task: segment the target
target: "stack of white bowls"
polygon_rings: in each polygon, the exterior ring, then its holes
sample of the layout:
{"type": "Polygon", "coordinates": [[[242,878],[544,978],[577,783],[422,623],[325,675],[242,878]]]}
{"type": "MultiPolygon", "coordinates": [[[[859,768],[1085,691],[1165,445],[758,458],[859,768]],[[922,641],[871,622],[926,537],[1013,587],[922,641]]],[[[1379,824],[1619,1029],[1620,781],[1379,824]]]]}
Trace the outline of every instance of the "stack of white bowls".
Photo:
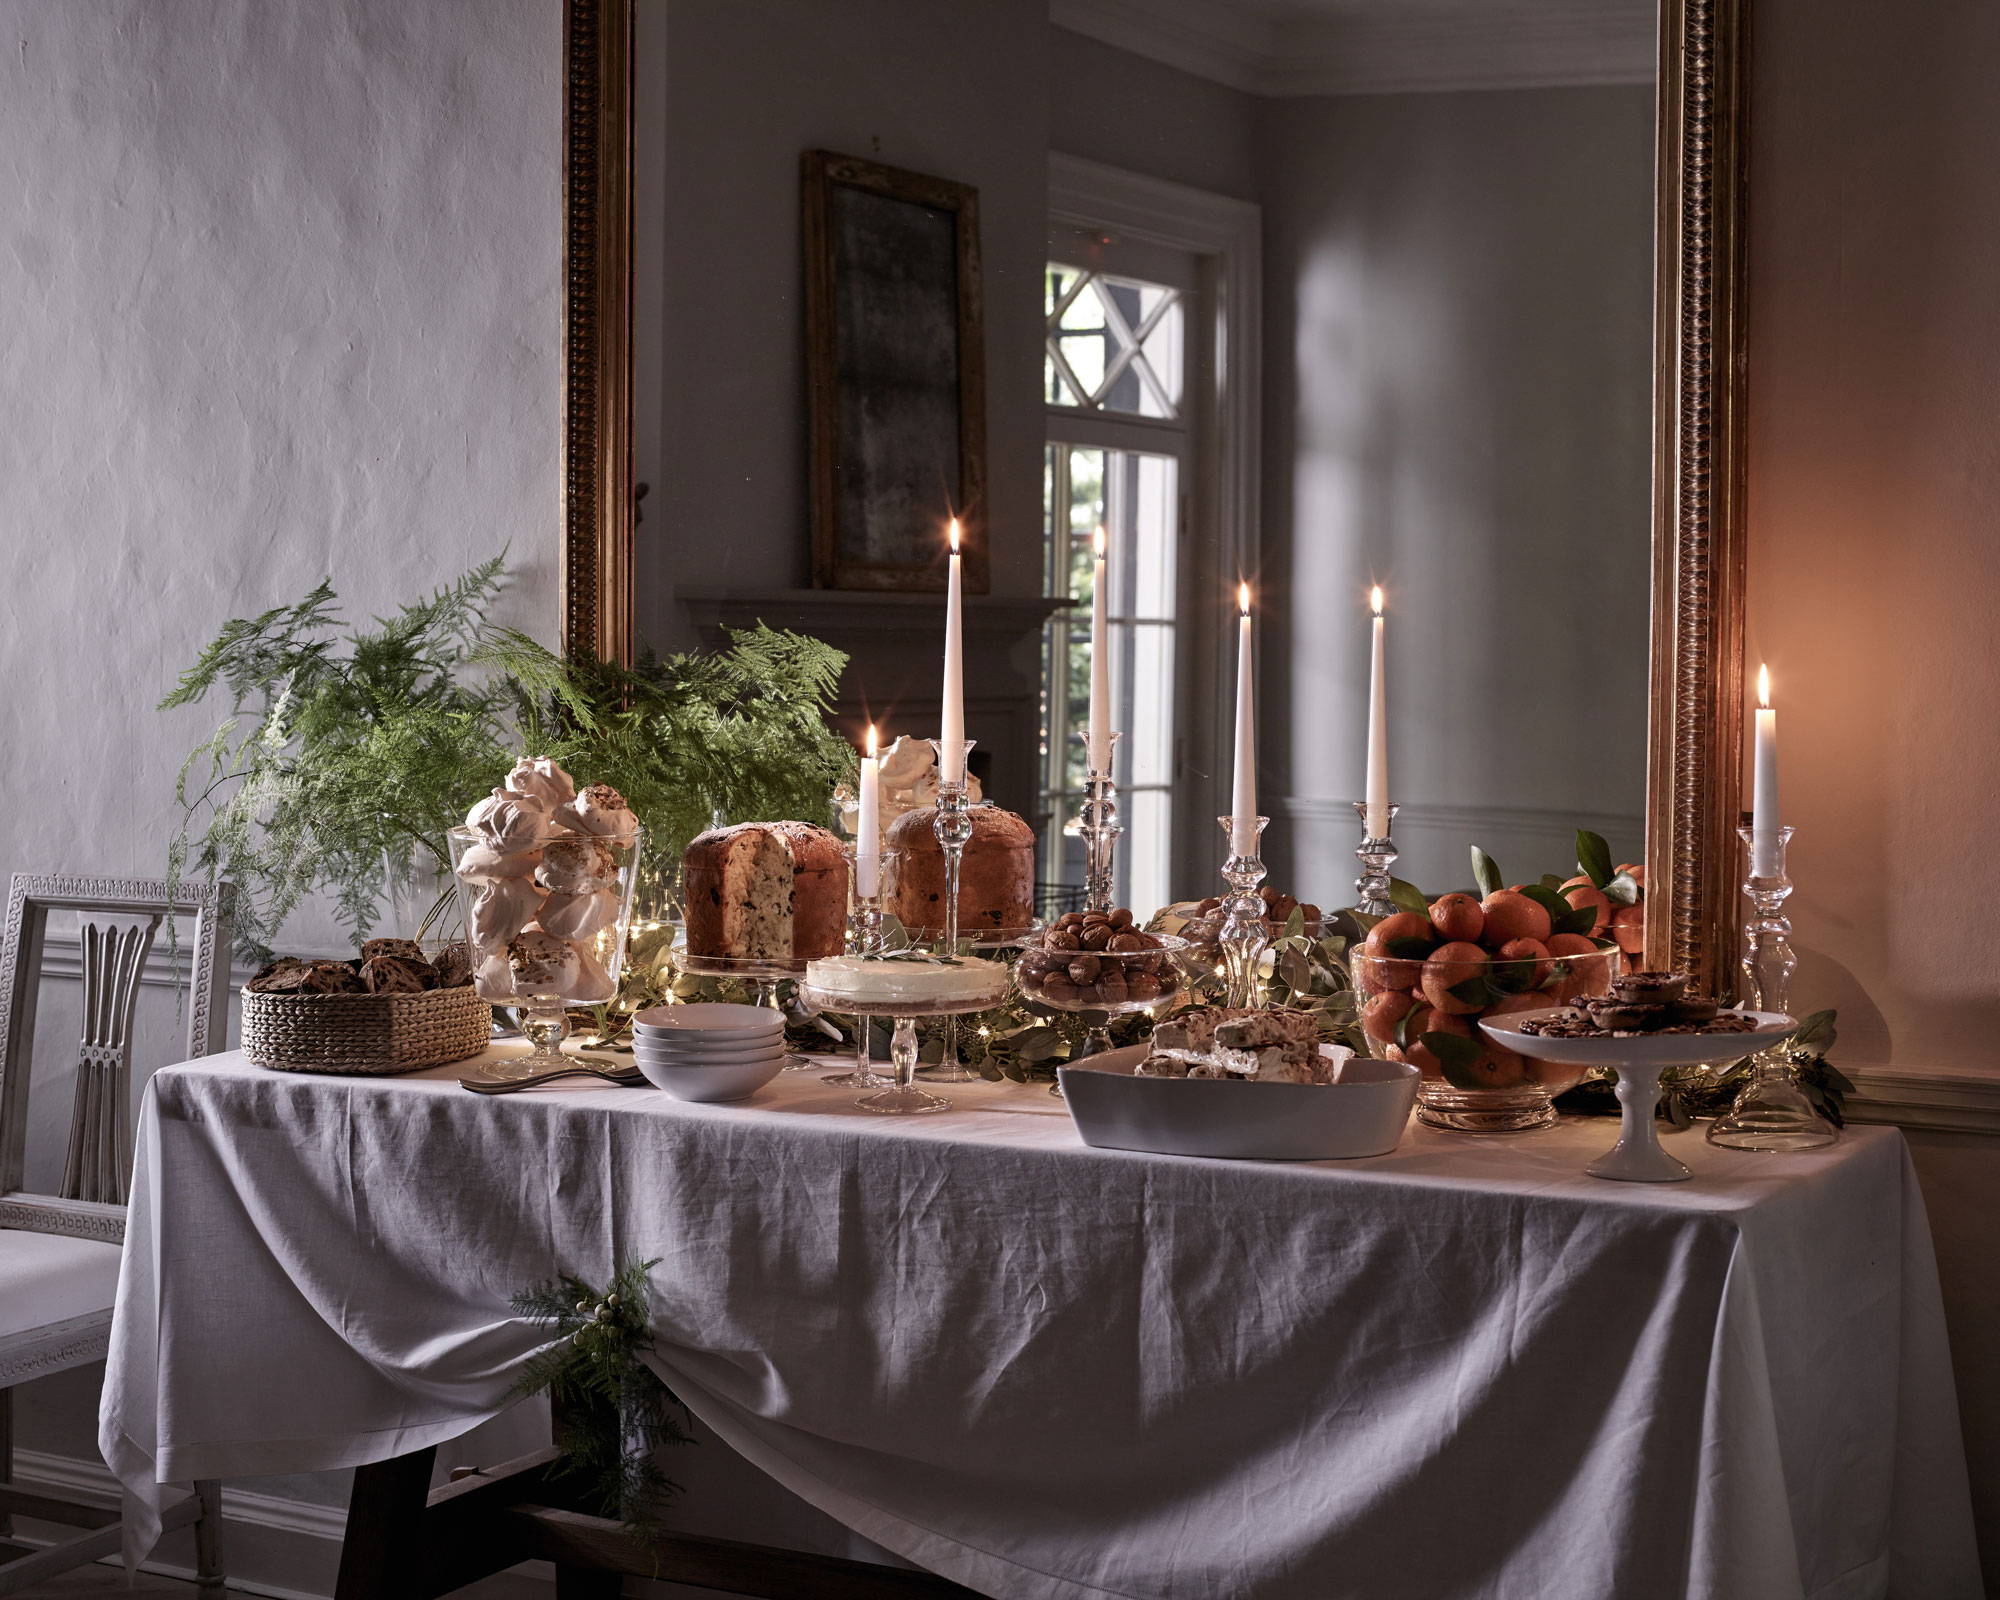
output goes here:
{"type": "Polygon", "coordinates": [[[750,1005],[719,1003],[693,1003],[651,1008],[635,1015],[633,1049],[638,1067],[648,1081],[680,1100],[703,1102],[738,1101],[756,1092],[782,1070],[785,1058],[782,1015],[774,1010],[750,1005]]]}

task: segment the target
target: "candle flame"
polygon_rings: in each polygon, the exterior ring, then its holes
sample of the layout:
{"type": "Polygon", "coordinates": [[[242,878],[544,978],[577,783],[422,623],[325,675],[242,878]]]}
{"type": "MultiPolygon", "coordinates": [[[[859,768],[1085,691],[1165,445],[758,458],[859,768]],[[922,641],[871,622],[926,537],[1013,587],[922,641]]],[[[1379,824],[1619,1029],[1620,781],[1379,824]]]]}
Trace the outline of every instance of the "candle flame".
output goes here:
{"type": "Polygon", "coordinates": [[[867,754],[870,759],[876,758],[878,754],[878,739],[876,726],[871,722],[867,729],[867,754]]]}
{"type": "Polygon", "coordinates": [[[958,554],[960,545],[960,524],[957,518],[953,517],[950,521],[948,537],[952,554],[958,554]]]}
{"type": "Polygon", "coordinates": [[[1103,526],[1099,525],[1094,531],[1093,542],[1095,556],[1099,559],[1103,559],[1106,552],[1106,534],[1103,526]]]}
{"type": "Polygon", "coordinates": [[[1759,703],[1760,707],[1768,709],[1770,705],[1769,674],[1767,665],[1760,665],[1758,685],[1759,703]]]}
{"type": "Polygon", "coordinates": [[[1371,588],[1371,606],[1374,615],[1380,617],[1383,613],[1384,602],[1382,588],[1378,585],[1371,588]]]}
{"type": "Polygon", "coordinates": [[[1239,583],[1239,604],[1241,615],[1248,616],[1250,609],[1250,593],[1248,583],[1239,583]]]}

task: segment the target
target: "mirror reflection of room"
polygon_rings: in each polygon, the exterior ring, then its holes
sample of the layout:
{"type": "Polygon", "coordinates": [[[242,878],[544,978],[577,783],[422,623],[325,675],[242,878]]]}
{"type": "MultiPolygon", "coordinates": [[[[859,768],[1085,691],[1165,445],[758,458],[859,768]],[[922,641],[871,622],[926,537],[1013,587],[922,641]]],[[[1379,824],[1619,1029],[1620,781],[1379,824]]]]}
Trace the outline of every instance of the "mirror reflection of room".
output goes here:
{"type": "MultiPolygon", "coordinates": [[[[1145,6],[873,0],[640,0],[636,51],[638,632],[656,650],[687,649],[759,618],[818,635],[851,654],[836,712],[846,734],[935,735],[943,619],[931,578],[835,580],[815,558],[815,425],[800,161],[817,150],[976,194],[983,427],[979,519],[990,582],[968,592],[968,731],[986,796],[1033,826],[1044,910],[1080,895],[1094,540],[1104,534],[1110,687],[1121,817],[1117,901],[1147,915],[1187,884],[1214,881],[1230,797],[1237,582],[1252,585],[1257,671],[1258,773],[1271,882],[1312,902],[1351,903],[1370,714],[1369,590],[1384,591],[1387,757],[1400,876],[1433,893],[1471,885],[1468,845],[1483,846],[1511,879],[1573,872],[1577,829],[1601,834],[1619,863],[1643,855],[1650,502],[1655,20],[1649,8],[1428,8],[1391,4],[1243,5],[1212,38],[1145,6]]],[[[940,459],[925,517],[938,562],[958,468],[940,459]]]]}

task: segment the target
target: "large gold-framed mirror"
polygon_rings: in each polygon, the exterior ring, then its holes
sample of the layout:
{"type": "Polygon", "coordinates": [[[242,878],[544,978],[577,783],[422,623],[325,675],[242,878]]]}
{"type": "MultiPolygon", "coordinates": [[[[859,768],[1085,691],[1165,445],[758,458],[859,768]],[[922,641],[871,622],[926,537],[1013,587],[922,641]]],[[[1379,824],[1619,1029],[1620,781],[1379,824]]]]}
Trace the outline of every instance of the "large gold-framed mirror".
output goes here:
{"type": "MultiPolygon", "coordinates": [[[[1621,714],[1634,728],[1644,715],[1644,855],[1649,883],[1645,954],[1650,965],[1689,969],[1722,992],[1734,990],[1737,823],[1741,792],[1743,541],[1742,527],[1744,82],[1748,0],[1661,0],[1657,24],[1653,263],[1650,637],[1643,669],[1646,703],[1621,714]]],[[[567,649],[630,660],[636,641],[635,494],[640,513],[658,504],[659,486],[634,484],[634,238],[634,146],[635,0],[567,0],[564,508],[562,636],[567,649]]],[[[1255,570],[1255,492],[1238,508],[1228,558],[1255,570]]],[[[1217,718],[1209,706],[1185,707],[1202,742],[1214,744],[1217,718]]],[[[1091,6],[1057,0],[1056,20],[1087,31],[1091,6]]],[[[902,620],[884,598],[870,637],[896,638],[902,620]]],[[[810,628],[817,612],[803,585],[784,621],[810,628]]],[[[710,597],[705,617],[711,628],[732,618],[726,598],[710,597]]],[[[1214,500],[1233,491],[1209,481],[1194,488],[1214,500]]],[[[797,339],[797,329],[777,324],[764,337],[797,339]]]]}

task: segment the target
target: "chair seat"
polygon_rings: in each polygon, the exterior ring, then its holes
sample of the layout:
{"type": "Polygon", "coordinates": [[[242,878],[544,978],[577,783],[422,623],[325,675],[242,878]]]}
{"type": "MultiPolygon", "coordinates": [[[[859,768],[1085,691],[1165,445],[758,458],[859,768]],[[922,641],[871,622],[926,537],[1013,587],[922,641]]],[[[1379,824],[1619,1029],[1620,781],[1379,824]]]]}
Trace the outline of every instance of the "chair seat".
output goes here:
{"type": "Polygon", "coordinates": [[[113,1308],[123,1251],[116,1245],[62,1235],[15,1229],[0,1229],[0,1340],[113,1308]]]}

